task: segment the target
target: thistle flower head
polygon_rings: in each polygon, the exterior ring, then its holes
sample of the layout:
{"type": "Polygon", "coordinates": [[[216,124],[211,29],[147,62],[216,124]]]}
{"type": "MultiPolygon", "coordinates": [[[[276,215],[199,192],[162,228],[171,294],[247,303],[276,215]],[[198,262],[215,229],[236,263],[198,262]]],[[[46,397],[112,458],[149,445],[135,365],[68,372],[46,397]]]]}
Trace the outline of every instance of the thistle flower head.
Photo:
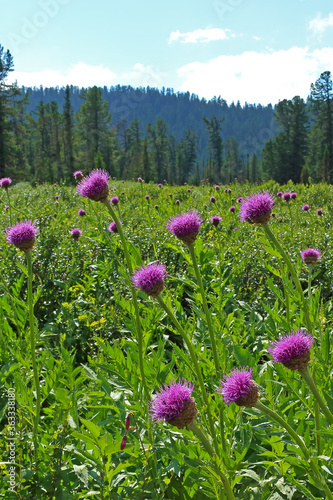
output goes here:
{"type": "Polygon", "coordinates": [[[310,350],[314,340],[310,334],[299,329],[296,331],[292,331],[287,335],[282,337],[274,342],[268,349],[268,351],[271,355],[275,363],[281,363],[286,367],[292,370],[302,371],[306,368],[310,358],[310,350]]]}
{"type": "Polygon", "coordinates": [[[214,187],[216,191],[217,189],[217,192],[220,188],[220,186],[216,184],[214,187]]]}
{"type": "Polygon", "coordinates": [[[0,186],[5,189],[8,189],[11,183],[12,183],[12,179],[8,177],[6,177],[1,179],[0,180],[0,186]]]}
{"type": "Polygon", "coordinates": [[[303,261],[306,265],[309,265],[317,263],[318,259],[319,261],[321,257],[321,253],[319,250],[315,249],[308,248],[301,252],[301,256],[303,261]]]}
{"type": "Polygon", "coordinates": [[[287,202],[289,202],[291,198],[291,193],[289,192],[284,193],[282,194],[282,198],[287,202]]]}
{"type": "Polygon", "coordinates": [[[100,169],[96,169],[91,172],[87,177],[83,178],[77,186],[77,190],[79,194],[85,197],[95,201],[105,201],[107,198],[109,192],[108,183],[109,174],[105,171],[100,169]]]}
{"type": "Polygon", "coordinates": [[[164,286],[164,280],[167,274],[166,269],[162,264],[158,264],[154,263],[147,266],[142,266],[135,271],[131,279],[133,286],[139,289],[144,292],[149,296],[156,297],[163,290],[164,286]]]}
{"type": "Polygon", "coordinates": [[[79,229],[75,228],[71,230],[71,236],[74,241],[78,240],[82,235],[82,231],[79,229]]]}
{"type": "Polygon", "coordinates": [[[230,374],[220,381],[222,386],[217,391],[222,395],[223,399],[228,405],[234,402],[239,406],[253,407],[260,396],[258,388],[252,377],[252,370],[247,367],[245,368],[240,368],[232,370],[230,374]]]}
{"type": "Polygon", "coordinates": [[[179,239],[188,245],[193,244],[198,234],[202,221],[201,217],[196,210],[193,210],[174,217],[170,219],[167,223],[167,229],[179,239]]]}
{"type": "Polygon", "coordinates": [[[149,195],[145,195],[145,199],[148,201],[150,198],[150,196],[149,195]]]}
{"type": "Polygon", "coordinates": [[[281,197],[283,196],[283,192],[281,191],[280,191],[276,193],[276,196],[281,197]]]}
{"type": "Polygon", "coordinates": [[[321,216],[322,214],[322,208],[320,208],[316,210],[318,215],[321,216]]]}
{"type": "Polygon", "coordinates": [[[210,199],[211,203],[215,203],[216,201],[215,197],[213,196],[211,196],[210,199]]]}
{"type": "MultiPolygon", "coordinates": [[[[116,224],[114,221],[108,226],[108,230],[113,233],[118,233],[118,229],[116,224]]],[[[123,224],[121,220],[119,218],[119,223],[122,225],[123,224]]]]}
{"type": "Polygon", "coordinates": [[[118,205],[119,199],[117,196],[115,196],[110,199],[110,203],[113,205],[118,205]]]}
{"type": "Polygon", "coordinates": [[[222,220],[222,217],[218,216],[212,216],[210,220],[215,227],[217,227],[222,220]]]}
{"type": "Polygon", "coordinates": [[[307,204],[303,205],[302,210],[304,211],[308,211],[310,207],[308,206],[310,205],[307,204]]]}
{"type": "Polygon", "coordinates": [[[297,197],[297,193],[296,192],[292,192],[291,195],[291,199],[296,199],[297,197]]]}
{"type": "Polygon", "coordinates": [[[181,429],[191,424],[196,417],[197,413],[197,409],[195,401],[191,395],[195,386],[186,380],[179,380],[181,381],[170,383],[169,385],[165,384],[163,388],[156,394],[154,399],[150,405],[150,410],[151,418],[155,421],[164,421],[181,429]]]}
{"type": "Polygon", "coordinates": [[[83,209],[79,209],[78,211],[78,215],[81,217],[85,216],[86,214],[85,210],[83,209]]]}
{"type": "Polygon", "coordinates": [[[236,208],[235,206],[231,206],[230,208],[229,206],[229,211],[233,213],[235,212],[236,208]]]}
{"type": "Polygon", "coordinates": [[[248,222],[252,224],[263,224],[268,222],[271,216],[271,213],[275,203],[275,201],[271,194],[267,191],[265,192],[261,192],[251,195],[241,202],[240,211],[240,220],[248,222]]]}
{"type": "Polygon", "coordinates": [[[238,199],[237,197],[237,202],[240,203],[243,201],[243,197],[239,197],[238,199]]]}
{"type": "Polygon", "coordinates": [[[22,251],[26,252],[32,249],[34,246],[38,229],[35,227],[36,221],[33,222],[29,220],[17,223],[15,226],[10,227],[6,229],[6,236],[7,242],[11,243],[22,251]]]}

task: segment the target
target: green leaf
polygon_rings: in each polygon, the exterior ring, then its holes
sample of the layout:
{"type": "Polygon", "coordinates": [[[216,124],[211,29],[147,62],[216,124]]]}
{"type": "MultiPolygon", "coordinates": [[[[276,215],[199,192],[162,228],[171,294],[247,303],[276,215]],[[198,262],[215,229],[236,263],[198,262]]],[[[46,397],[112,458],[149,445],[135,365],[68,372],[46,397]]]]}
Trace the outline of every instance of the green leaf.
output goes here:
{"type": "Polygon", "coordinates": [[[100,435],[100,429],[96,424],[91,421],[81,418],[81,422],[85,425],[92,435],[96,440],[97,441],[100,435]]]}

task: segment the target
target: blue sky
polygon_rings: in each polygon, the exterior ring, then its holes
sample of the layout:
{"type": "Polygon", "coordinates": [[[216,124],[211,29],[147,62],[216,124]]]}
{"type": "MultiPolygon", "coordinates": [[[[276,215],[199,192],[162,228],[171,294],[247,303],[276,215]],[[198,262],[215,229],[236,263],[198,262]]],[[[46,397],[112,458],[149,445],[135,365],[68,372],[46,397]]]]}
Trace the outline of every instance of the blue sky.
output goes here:
{"type": "Polygon", "coordinates": [[[71,84],[84,87],[93,85],[108,86],[120,84],[136,86],[171,87],[176,91],[188,91],[208,99],[219,95],[226,100],[265,104],[300,95],[306,99],[311,84],[326,70],[333,72],[333,5],[331,1],[295,0],[266,1],[261,0],[170,0],[163,2],[148,0],[23,0],[16,0],[3,6],[0,21],[0,44],[11,51],[14,58],[15,70],[7,81],[17,80],[19,85],[53,86],[71,84]]]}

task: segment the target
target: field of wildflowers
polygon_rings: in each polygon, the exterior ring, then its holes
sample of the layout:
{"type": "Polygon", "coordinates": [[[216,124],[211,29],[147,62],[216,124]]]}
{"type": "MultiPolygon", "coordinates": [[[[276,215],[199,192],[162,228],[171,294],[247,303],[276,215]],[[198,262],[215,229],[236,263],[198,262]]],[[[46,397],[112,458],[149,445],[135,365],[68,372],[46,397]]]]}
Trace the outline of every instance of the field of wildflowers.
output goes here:
{"type": "Polygon", "coordinates": [[[141,178],[128,182],[110,178],[106,172],[97,169],[85,177],[76,171],[77,189],[61,185],[12,183],[10,178],[0,180],[2,240],[0,311],[1,316],[0,369],[1,480],[0,498],[37,499],[262,499],[333,499],[333,377],[332,354],[333,257],[332,204],[333,187],[326,184],[280,186],[271,181],[258,186],[248,184],[212,185],[206,179],[198,187],[146,184],[141,178]]]}

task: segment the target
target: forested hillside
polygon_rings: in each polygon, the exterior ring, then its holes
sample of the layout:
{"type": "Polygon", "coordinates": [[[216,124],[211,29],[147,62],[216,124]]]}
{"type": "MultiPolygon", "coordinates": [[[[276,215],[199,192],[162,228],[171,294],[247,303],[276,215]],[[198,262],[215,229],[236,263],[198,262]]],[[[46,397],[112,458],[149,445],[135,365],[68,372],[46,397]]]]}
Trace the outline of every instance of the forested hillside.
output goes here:
{"type": "Polygon", "coordinates": [[[257,182],[266,177],[284,183],[289,180],[307,182],[310,175],[315,181],[324,178],[330,182],[333,178],[333,97],[331,73],[327,70],[312,84],[307,101],[297,96],[290,100],[281,100],[275,108],[271,106],[229,104],[220,97],[207,101],[189,93],[175,93],[172,89],[138,88],[123,86],[82,89],[71,86],[64,88],[18,88],[16,84],[6,85],[7,75],[15,69],[11,54],[0,45],[0,176],[8,175],[17,180],[72,181],[74,171],[80,169],[86,172],[94,168],[106,168],[112,176],[128,179],[139,176],[148,181],[161,182],[165,180],[172,184],[198,183],[203,176],[214,182],[228,183],[236,177],[241,181],[257,182]]]}

